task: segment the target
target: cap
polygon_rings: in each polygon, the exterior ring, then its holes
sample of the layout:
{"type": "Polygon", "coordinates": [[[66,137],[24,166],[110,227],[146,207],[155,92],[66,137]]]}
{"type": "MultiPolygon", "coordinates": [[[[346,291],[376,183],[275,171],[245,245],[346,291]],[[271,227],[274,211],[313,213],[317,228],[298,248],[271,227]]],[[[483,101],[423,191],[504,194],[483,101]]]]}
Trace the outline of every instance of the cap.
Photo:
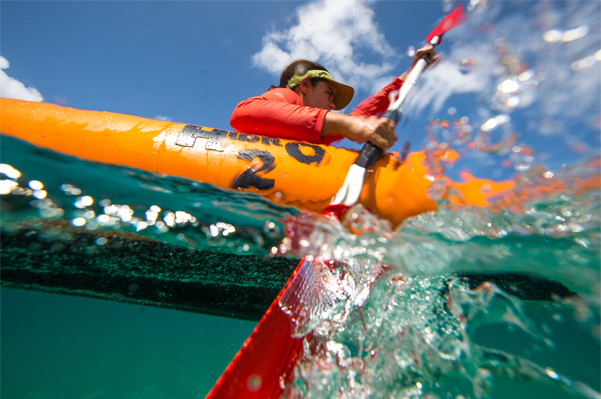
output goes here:
{"type": "Polygon", "coordinates": [[[293,76],[288,82],[288,88],[293,89],[299,85],[301,81],[308,77],[311,78],[319,78],[328,80],[336,86],[336,91],[334,98],[335,110],[341,110],[349,104],[354,95],[354,89],[351,87],[335,81],[327,71],[321,70],[310,70],[301,75],[296,73],[293,76]]]}

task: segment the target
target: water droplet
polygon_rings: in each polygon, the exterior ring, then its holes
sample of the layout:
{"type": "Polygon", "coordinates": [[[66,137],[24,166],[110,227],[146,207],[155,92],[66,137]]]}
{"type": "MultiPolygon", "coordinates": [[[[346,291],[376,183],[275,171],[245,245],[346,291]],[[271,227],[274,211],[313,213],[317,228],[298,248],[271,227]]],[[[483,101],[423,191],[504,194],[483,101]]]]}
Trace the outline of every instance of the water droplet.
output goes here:
{"type": "Polygon", "coordinates": [[[0,173],[1,173],[12,179],[18,179],[21,175],[21,173],[10,165],[8,164],[0,164],[0,173]]]}
{"type": "Polygon", "coordinates": [[[258,392],[260,389],[262,385],[262,379],[260,375],[254,374],[250,376],[249,377],[247,381],[247,389],[251,392],[258,392]]]}
{"type": "Polygon", "coordinates": [[[472,59],[465,59],[460,62],[459,67],[459,71],[463,74],[467,74],[471,72],[475,69],[476,65],[476,61],[472,59]]]}
{"type": "Polygon", "coordinates": [[[79,226],[77,227],[84,226],[87,222],[87,220],[86,219],[82,217],[78,217],[78,218],[73,219],[71,223],[75,226],[79,226]]]}
{"type": "Polygon", "coordinates": [[[497,87],[497,89],[503,93],[513,93],[517,91],[518,91],[519,87],[518,83],[513,79],[508,79],[500,83],[497,87]]]}
{"type": "Polygon", "coordinates": [[[47,192],[44,190],[35,190],[32,195],[36,198],[41,199],[45,198],[47,196],[47,192]]]}
{"type": "Polygon", "coordinates": [[[35,180],[31,180],[33,181],[29,181],[28,186],[33,190],[41,190],[44,186],[42,182],[35,180]]]}
{"type": "Polygon", "coordinates": [[[564,42],[568,42],[580,39],[581,38],[588,34],[589,30],[589,28],[587,25],[583,25],[578,28],[566,31],[561,35],[561,41],[564,42]]]}
{"type": "Polygon", "coordinates": [[[551,43],[555,43],[561,40],[562,36],[562,34],[559,30],[553,29],[552,29],[545,32],[544,33],[542,37],[544,41],[551,43]]]}
{"type": "Polygon", "coordinates": [[[545,373],[550,377],[553,379],[559,379],[559,375],[551,368],[547,367],[546,369],[545,367],[545,373]]]}

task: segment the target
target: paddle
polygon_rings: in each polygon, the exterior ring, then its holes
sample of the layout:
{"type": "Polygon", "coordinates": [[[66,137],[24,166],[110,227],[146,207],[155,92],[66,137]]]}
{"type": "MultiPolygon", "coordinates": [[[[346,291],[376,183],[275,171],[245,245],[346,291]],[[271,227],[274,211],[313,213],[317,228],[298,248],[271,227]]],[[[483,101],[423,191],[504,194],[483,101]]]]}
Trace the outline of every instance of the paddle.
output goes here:
{"type": "MultiPolygon", "coordinates": [[[[343,185],[336,195],[326,211],[334,212],[339,216],[347,209],[358,201],[363,185],[366,169],[370,167],[382,154],[382,149],[368,142],[363,147],[359,155],[354,163],[350,168],[343,185]]],[[[429,62],[429,54],[425,57],[420,59],[411,71],[402,86],[397,99],[389,105],[389,107],[382,117],[389,119],[397,124],[403,116],[400,109],[408,95],[415,85],[419,77],[429,62]]],[[[444,18],[441,22],[427,37],[426,42],[434,46],[440,44],[444,33],[463,22],[464,16],[462,7],[458,6],[455,10],[444,18]]]]}
{"type": "MultiPolygon", "coordinates": [[[[316,276],[318,269],[314,267],[316,261],[303,259],[284,287],[205,399],[240,398],[278,398],[291,378],[295,363],[302,352],[302,337],[292,337],[290,317],[280,306],[280,301],[284,295],[297,301],[297,308],[303,308],[302,293],[296,294],[295,289],[308,287],[307,281],[317,281],[316,276]],[[288,292],[289,286],[294,292],[288,292]]],[[[323,214],[339,217],[350,207],[357,202],[362,188],[366,170],[379,158],[383,150],[367,142],[351,167],[343,185],[323,214]]],[[[401,118],[400,108],[412,88],[427,64],[426,60],[420,59],[408,76],[402,87],[397,100],[393,102],[383,116],[397,123],[401,118]]],[[[450,14],[431,32],[426,41],[434,45],[439,44],[444,33],[463,21],[463,11],[459,6],[450,14]]],[[[306,317],[306,312],[297,316],[306,317]]]]}

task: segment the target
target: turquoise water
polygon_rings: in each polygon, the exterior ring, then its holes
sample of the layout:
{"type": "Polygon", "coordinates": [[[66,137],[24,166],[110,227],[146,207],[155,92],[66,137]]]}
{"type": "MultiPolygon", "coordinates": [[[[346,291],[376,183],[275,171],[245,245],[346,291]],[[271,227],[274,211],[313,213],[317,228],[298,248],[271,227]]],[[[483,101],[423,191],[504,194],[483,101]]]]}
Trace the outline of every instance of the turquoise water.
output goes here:
{"type": "MultiPolygon", "coordinates": [[[[199,249],[244,254],[289,254],[336,261],[333,267],[308,261],[305,276],[318,269],[323,278],[298,280],[296,293],[314,306],[301,309],[285,298],[281,304],[296,319],[295,332],[305,338],[305,349],[287,394],[307,397],[477,398],[598,398],[601,387],[600,311],[601,219],[600,183],[601,29],[599,2],[481,2],[472,2],[470,20],[445,37],[445,63],[426,74],[408,111],[412,121],[414,140],[413,147],[427,150],[433,197],[439,204],[439,211],[412,218],[395,231],[359,206],[351,211],[344,224],[273,204],[257,196],[230,192],[204,184],[127,169],[81,161],[3,137],[1,151],[3,167],[2,228],[9,231],[26,219],[63,220],[87,233],[108,230],[136,233],[166,243],[199,249]],[[465,169],[480,178],[511,179],[517,183],[511,193],[498,197],[489,209],[455,206],[445,177],[458,178],[465,169]],[[447,93],[437,109],[424,108],[421,99],[436,91],[445,75],[460,83],[447,93]],[[481,276],[517,273],[518,281],[470,284],[475,278],[458,278],[466,272],[481,276]],[[452,162],[439,154],[452,148],[461,158],[452,162]],[[298,232],[292,240],[283,240],[285,227],[298,232]],[[475,92],[461,91],[472,82],[480,84],[475,92]]],[[[2,289],[2,396],[7,398],[100,397],[203,397],[253,328],[254,323],[101,301],[2,289]]]]}
{"type": "Polygon", "coordinates": [[[175,397],[202,398],[207,393],[254,327],[255,323],[245,321],[121,304],[112,302],[8,289],[2,289],[2,384],[1,393],[3,398],[160,398],[175,397]]]}

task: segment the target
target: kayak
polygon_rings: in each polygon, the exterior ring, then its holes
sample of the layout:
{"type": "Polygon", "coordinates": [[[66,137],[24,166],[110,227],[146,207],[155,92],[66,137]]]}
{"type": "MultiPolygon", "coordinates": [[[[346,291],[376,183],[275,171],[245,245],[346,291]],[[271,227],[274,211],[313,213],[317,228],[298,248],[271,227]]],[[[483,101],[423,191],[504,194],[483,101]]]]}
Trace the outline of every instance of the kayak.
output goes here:
{"type": "MultiPolygon", "coordinates": [[[[1,133],[26,141],[34,145],[91,161],[124,166],[161,174],[181,177],[214,185],[218,187],[255,193],[264,196],[275,203],[321,214],[342,185],[349,169],[357,156],[356,151],[329,146],[248,134],[194,125],[162,121],[115,113],[79,110],[52,104],[0,98],[1,133]]],[[[368,172],[358,202],[396,227],[406,218],[436,209],[436,203],[426,195],[433,179],[427,176],[425,152],[412,152],[404,159],[398,153],[392,152],[381,157],[368,172]]],[[[493,182],[469,177],[470,181],[458,182],[453,186],[461,197],[458,202],[486,206],[489,198],[512,187],[512,182],[493,182]]]]}

